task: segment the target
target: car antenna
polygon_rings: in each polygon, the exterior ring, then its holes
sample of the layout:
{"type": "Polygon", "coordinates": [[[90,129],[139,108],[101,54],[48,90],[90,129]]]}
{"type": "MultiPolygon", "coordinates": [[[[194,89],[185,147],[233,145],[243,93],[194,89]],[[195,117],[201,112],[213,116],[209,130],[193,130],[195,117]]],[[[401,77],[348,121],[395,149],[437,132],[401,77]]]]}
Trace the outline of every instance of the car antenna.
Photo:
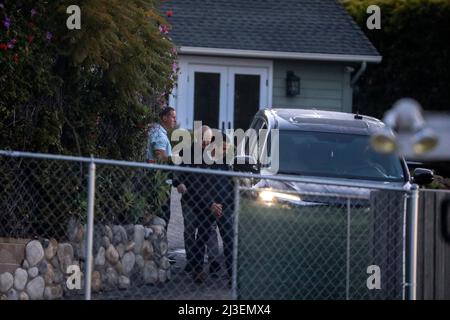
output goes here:
{"type": "Polygon", "coordinates": [[[358,108],[354,117],[354,119],[361,120],[364,118],[359,114],[359,108],[358,108]]]}

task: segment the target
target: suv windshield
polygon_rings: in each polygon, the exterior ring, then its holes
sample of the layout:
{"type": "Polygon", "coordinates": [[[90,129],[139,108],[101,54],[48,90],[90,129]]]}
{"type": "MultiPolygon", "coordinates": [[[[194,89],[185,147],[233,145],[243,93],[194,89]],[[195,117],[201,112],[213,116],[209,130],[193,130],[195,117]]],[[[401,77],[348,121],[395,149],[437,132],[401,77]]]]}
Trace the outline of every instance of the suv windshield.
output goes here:
{"type": "Polygon", "coordinates": [[[370,147],[369,136],[348,134],[320,132],[288,131],[280,131],[279,136],[280,141],[279,158],[279,173],[346,178],[355,179],[374,180],[394,182],[400,182],[404,181],[404,175],[400,160],[397,156],[393,155],[380,154],[376,152],[370,147]]]}

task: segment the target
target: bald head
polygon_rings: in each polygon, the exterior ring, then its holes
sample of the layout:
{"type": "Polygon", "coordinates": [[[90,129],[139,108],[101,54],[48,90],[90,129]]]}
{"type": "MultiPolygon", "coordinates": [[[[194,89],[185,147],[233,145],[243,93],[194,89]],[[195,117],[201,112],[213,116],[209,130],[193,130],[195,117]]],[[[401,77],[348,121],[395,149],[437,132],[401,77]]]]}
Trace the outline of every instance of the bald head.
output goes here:
{"type": "Polygon", "coordinates": [[[210,127],[206,125],[204,125],[201,127],[202,131],[202,147],[204,148],[210,144],[212,139],[212,131],[210,127]]]}

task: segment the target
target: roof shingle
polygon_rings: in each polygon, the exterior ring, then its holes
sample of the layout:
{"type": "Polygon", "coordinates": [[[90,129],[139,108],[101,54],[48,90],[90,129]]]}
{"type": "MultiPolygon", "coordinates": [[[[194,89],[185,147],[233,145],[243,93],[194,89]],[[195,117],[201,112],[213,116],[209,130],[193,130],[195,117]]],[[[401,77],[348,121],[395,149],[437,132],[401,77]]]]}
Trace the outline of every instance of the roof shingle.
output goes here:
{"type": "Polygon", "coordinates": [[[378,52],[341,5],[335,0],[166,0],[163,5],[162,11],[173,10],[173,17],[167,19],[172,25],[170,36],[178,46],[286,52],[379,56],[378,52]]]}

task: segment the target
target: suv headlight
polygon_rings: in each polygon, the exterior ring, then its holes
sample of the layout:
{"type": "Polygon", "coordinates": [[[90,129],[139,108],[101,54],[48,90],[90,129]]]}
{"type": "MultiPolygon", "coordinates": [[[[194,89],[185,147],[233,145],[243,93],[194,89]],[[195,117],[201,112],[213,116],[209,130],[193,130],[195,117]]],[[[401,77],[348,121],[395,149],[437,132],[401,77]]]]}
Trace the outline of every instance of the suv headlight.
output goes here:
{"type": "Polygon", "coordinates": [[[301,201],[301,200],[300,196],[288,193],[274,191],[268,190],[264,190],[259,192],[259,199],[261,199],[264,203],[268,204],[272,204],[276,201],[285,201],[297,203],[301,201]]]}

